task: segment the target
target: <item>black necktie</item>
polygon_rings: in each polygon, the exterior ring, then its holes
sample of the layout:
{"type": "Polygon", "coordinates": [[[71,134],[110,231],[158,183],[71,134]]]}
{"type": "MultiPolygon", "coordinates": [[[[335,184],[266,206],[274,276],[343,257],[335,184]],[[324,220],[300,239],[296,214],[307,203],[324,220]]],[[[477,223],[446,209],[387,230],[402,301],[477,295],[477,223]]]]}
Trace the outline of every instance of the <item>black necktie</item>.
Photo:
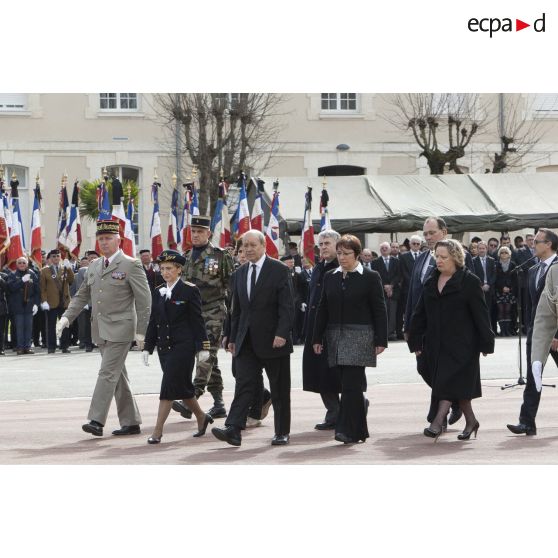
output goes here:
{"type": "Polygon", "coordinates": [[[251,286],[250,291],[250,301],[253,297],[256,284],[256,274],[257,268],[256,264],[252,264],[251,286]]]}
{"type": "Polygon", "coordinates": [[[105,258],[105,269],[109,266],[109,262],[110,263],[108,258],[105,258]]]}
{"type": "Polygon", "coordinates": [[[545,262],[541,262],[540,267],[539,276],[536,287],[538,291],[543,285],[545,274],[546,263],[545,262]]]}

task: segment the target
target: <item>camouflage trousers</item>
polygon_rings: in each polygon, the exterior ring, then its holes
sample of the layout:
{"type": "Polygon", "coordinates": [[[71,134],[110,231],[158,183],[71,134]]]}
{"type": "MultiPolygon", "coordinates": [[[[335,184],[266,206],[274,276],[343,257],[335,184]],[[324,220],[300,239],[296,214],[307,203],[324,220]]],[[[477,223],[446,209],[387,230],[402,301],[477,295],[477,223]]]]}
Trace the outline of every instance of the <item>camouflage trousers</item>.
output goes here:
{"type": "Polygon", "coordinates": [[[221,372],[218,366],[218,361],[217,354],[220,344],[225,313],[224,307],[218,307],[202,313],[206,325],[206,329],[210,344],[210,358],[206,361],[197,363],[195,378],[193,382],[195,390],[196,397],[201,396],[206,390],[213,394],[222,393],[223,389],[223,382],[221,372]]]}

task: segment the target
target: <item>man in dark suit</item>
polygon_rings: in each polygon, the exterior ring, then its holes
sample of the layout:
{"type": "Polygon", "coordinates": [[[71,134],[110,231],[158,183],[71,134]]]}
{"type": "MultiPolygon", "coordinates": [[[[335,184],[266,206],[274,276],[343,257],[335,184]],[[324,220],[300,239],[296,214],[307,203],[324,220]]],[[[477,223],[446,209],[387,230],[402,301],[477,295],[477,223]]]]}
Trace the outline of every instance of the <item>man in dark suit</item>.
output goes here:
{"type": "Polygon", "coordinates": [[[388,321],[388,340],[396,340],[396,335],[395,331],[396,325],[396,320],[397,304],[399,300],[401,289],[400,283],[401,279],[400,267],[398,259],[390,255],[391,249],[390,243],[386,242],[380,244],[380,257],[371,262],[371,267],[380,274],[384,290],[387,309],[388,321]]]}
{"type": "MultiPolygon", "coordinates": [[[[447,226],[444,220],[438,217],[430,217],[425,220],[423,227],[423,235],[428,247],[416,260],[411,274],[405,316],[404,337],[408,341],[408,334],[414,311],[422,293],[424,284],[436,267],[433,251],[437,242],[445,239],[447,235],[447,226]]],[[[427,384],[431,386],[430,373],[426,366],[426,357],[423,350],[421,354],[417,359],[417,370],[427,384]]],[[[452,401],[451,412],[448,418],[448,424],[453,424],[461,418],[462,414],[458,401],[452,401]]],[[[431,403],[427,418],[429,424],[433,421],[437,412],[439,401],[431,394],[431,403]]]]}
{"type": "Polygon", "coordinates": [[[401,295],[400,304],[402,308],[403,315],[405,314],[409,289],[413,267],[417,258],[420,257],[421,253],[420,248],[421,248],[422,240],[418,235],[414,235],[410,238],[409,245],[410,249],[408,252],[404,253],[399,256],[401,276],[401,295]]]}
{"type": "Polygon", "coordinates": [[[147,249],[143,249],[139,251],[140,255],[140,259],[145,273],[147,278],[151,293],[153,295],[156,288],[163,285],[165,283],[159,271],[158,265],[154,264],[152,261],[151,251],[147,249]]]}
{"type": "MultiPolygon", "coordinates": [[[[556,252],[558,248],[558,236],[548,229],[540,228],[534,240],[536,255],[541,261],[529,269],[527,281],[527,309],[528,323],[526,347],[527,359],[527,380],[523,396],[523,403],[520,411],[519,422],[516,426],[508,423],[507,427],[512,433],[517,434],[535,435],[537,433],[535,419],[540,401],[541,393],[537,390],[532,369],[531,360],[533,329],[537,311],[537,306],[545,285],[545,280],[550,267],[558,263],[556,252]]],[[[558,366],[558,330],[552,342],[550,354],[558,366]]]]}
{"type": "Polygon", "coordinates": [[[536,254],[533,234],[527,234],[525,238],[525,245],[515,252],[515,263],[522,266],[523,272],[522,276],[518,278],[520,280],[521,296],[521,304],[523,331],[525,333],[527,332],[529,321],[527,314],[528,287],[526,277],[529,269],[538,263],[537,258],[533,258],[536,254]]]}
{"type": "Polygon", "coordinates": [[[473,259],[474,263],[474,274],[480,279],[488,309],[491,310],[494,299],[494,291],[496,279],[496,263],[494,259],[487,255],[488,247],[484,241],[478,241],[478,256],[473,259]]]}
{"type": "Polygon", "coordinates": [[[261,375],[264,367],[269,378],[274,416],[275,435],[272,440],[272,445],[285,445],[289,443],[290,421],[290,354],[293,350],[291,335],[294,317],[293,293],[288,266],[265,255],[266,238],[260,231],[252,230],[243,235],[243,247],[248,261],[237,270],[238,277],[234,285],[229,349],[236,358],[236,384],[234,397],[224,428],[213,428],[212,432],[217,438],[234,446],[241,446],[241,430],[244,426],[261,375]]]}

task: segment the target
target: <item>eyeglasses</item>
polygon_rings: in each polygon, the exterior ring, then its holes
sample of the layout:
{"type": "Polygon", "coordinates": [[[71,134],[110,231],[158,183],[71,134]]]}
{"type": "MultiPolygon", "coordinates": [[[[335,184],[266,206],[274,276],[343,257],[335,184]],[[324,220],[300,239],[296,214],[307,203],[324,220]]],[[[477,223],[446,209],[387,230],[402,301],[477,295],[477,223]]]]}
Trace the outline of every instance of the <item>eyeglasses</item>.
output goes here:
{"type": "Polygon", "coordinates": [[[414,245],[419,245],[422,243],[418,242],[412,242],[409,244],[414,245]]]}
{"type": "Polygon", "coordinates": [[[537,244],[551,242],[548,240],[535,240],[534,243],[537,244]]]}
{"type": "Polygon", "coordinates": [[[343,256],[348,256],[355,253],[354,252],[354,251],[345,252],[339,251],[337,251],[336,254],[338,257],[343,256]]]}

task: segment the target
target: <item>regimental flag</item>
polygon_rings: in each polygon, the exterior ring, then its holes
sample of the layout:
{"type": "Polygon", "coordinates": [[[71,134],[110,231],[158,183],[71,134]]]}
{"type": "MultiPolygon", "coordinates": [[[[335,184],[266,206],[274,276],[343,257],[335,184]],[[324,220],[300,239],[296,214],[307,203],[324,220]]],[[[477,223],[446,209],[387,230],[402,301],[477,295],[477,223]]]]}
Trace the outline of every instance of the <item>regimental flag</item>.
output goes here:
{"type": "Polygon", "coordinates": [[[239,182],[240,189],[240,193],[238,211],[238,237],[241,237],[243,234],[251,229],[250,216],[247,197],[246,190],[246,177],[244,173],[242,173],[239,182]]]}
{"type": "Polygon", "coordinates": [[[312,194],[312,188],[309,186],[305,195],[305,207],[302,231],[302,237],[301,241],[303,250],[302,249],[303,256],[313,263],[315,262],[314,249],[314,233],[311,214],[312,194]]]}
{"type": "Polygon", "coordinates": [[[82,239],[79,209],[79,190],[78,181],[76,180],[74,184],[71,203],[69,212],[68,223],[66,229],[65,245],[70,253],[77,259],[79,255],[82,239]]]}
{"type": "Polygon", "coordinates": [[[279,213],[279,192],[275,189],[273,196],[270,211],[270,216],[268,224],[266,228],[266,251],[267,255],[277,259],[279,256],[279,223],[278,219],[279,213]]]}
{"type": "Polygon", "coordinates": [[[133,200],[130,195],[127,207],[126,217],[126,221],[125,236],[131,244],[132,249],[130,256],[134,258],[136,257],[136,249],[135,236],[133,228],[133,224],[134,208],[133,200]]]}
{"type": "Polygon", "coordinates": [[[177,246],[181,243],[180,236],[180,230],[178,226],[178,192],[176,188],[174,188],[172,194],[170,210],[169,217],[169,222],[167,236],[167,244],[169,249],[176,250],[177,246]]]}
{"type": "Polygon", "coordinates": [[[161,186],[159,182],[154,182],[152,186],[152,190],[153,212],[150,231],[152,259],[156,260],[163,250],[163,244],[162,240],[160,216],[159,210],[158,191],[161,186]]]}
{"type": "Polygon", "coordinates": [[[60,193],[58,217],[57,240],[57,246],[61,251],[61,255],[64,259],[66,256],[66,242],[67,228],[69,213],[69,204],[66,183],[66,177],[63,177],[60,193]]]}
{"type": "Polygon", "coordinates": [[[182,215],[182,220],[180,228],[181,246],[182,250],[184,253],[188,251],[192,248],[191,233],[191,211],[192,209],[193,183],[186,183],[182,185],[185,189],[184,205],[182,215]]]}
{"type": "Polygon", "coordinates": [[[17,188],[19,184],[19,182],[16,177],[10,181],[11,191],[11,219],[10,244],[7,250],[7,264],[10,269],[15,270],[17,265],[15,263],[18,257],[24,256],[24,245],[25,245],[22,221],[21,213],[19,205],[19,200],[17,188]]]}
{"type": "Polygon", "coordinates": [[[320,201],[320,216],[321,214],[320,229],[322,231],[327,230],[331,230],[331,222],[329,216],[328,210],[328,206],[329,196],[324,186],[322,190],[320,201]]]}
{"type": "Polygon", "coordinates": [[[34,200],[31,221],[31,236],[30,257],[41,269],[42,265],[42,256],[41,252],[42,248],[42,240],[41,217],[40,213],[41,203],[41,195],[39,182],[37,180],[34,192],[34,200]]]}
{"type": "Polygon", "coordinates": [[[192,216],[200,215],[199,206],[199,202],[197,189],[194,182],[191,183],[192,193],[191,213],[191,217],[192,216]]]}
{"type": "Polygon", "coordinates": [[[256,230],[263,232],[264,230],[264,215],[262,207],[262,199],[263,181],[252,178],[252,182],[253,182],[257,189],[257,194],[255,198],[254,203],[252,210],[251,223],[251,229],[256,230]]]}
{"type": "Polygon", "coordinates": [[[225,198],[226,188],[226,183],[222,180],[219,185],[219,197],[216,204],[214,216],[212,223],[213,238],[220,248],[225,248],[231,241],[230,222],[225,198]]]}
{"type": "Polygon", "coordinates": [[[232,237],[235,241],[238,240],[239,236],[239,228],[238,219],[240,207],[240,205],[237,205],[237,207],[233,216],[231,220],[231,233],[232,237]]]}
{"type": "MultiPolygon", "coordinates": [[[[7,194],[4,190],[3,176],[0,175],[0,256],[6,252],[9,246],[10,242],[11,216],[9,209],[9,206],[7,194]]],[[[4,267],[1,264],[0,267],[0,268],[4,267]]],[[[1,257],[0,262],[1,263],[1,257]]]]}
{"type": "Polygon", "coordinates": [[[107,185],[108,177],[105,177],[100,183],[97,189],[98,221],[105,220],[112,220],[112,214],[107,185]]]}
{"type": "Polygon", "coordinates": [[[128,223],[127,217],[124,210],[123,199],[124,194],[122,184],[117,177],[112,179],[112,220],[118,221],[119,225],[119,235],[121,239],[121,250],[127,255],[131,257],[135,257],[135,240],[128,223]]]}

